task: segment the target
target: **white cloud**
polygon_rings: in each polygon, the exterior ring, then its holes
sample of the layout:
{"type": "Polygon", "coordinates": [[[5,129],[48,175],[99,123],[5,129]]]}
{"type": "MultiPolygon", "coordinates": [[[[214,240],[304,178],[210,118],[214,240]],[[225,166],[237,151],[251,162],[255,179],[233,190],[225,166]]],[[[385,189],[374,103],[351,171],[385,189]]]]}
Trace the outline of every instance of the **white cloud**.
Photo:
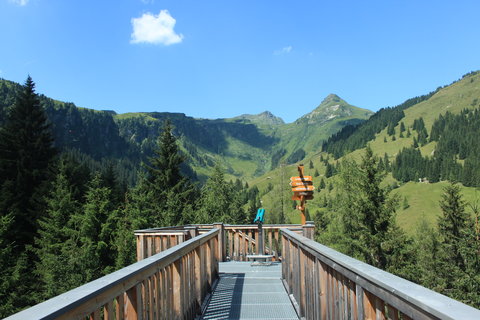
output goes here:
{"type": "Polygon", "coordinates": [[[8,0],[11,2],[21,6],[24,6],[28,4],[29,0],[8,0]]]}
{"type": "Polygon", "coordinates": [[[274,53],[274,55],[279,55],[288,54],[292,51],[293,47],[291,46],[286,46],[288,47],[283,47],[283,48],[279,50],[275,50],[274,53]]]}
{"type": "Polygon", "coordinates": [[[147,12],[138,18],[132,18],[131,23],[132,23],[133,31],[131,35],[131,43],[147,43],[169,45],[182,42],[183,36],[184,35],[175,33],[174,29],[176,21],[167,10],[161,10],[159,14],[155,15],[147,12]]]}

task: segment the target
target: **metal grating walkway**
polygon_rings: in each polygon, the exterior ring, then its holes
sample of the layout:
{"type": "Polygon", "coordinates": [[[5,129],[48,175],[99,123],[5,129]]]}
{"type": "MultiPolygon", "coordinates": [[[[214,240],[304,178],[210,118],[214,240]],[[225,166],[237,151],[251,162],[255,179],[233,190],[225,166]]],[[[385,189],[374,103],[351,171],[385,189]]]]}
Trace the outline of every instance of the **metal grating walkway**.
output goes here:
{"type": "Polygon", "coordinates": [[[220,272],[220,279],[203,316],[201,319],[208,320],[219,319],[273,319],[298,320],[298,317],[285,289],[281,280],[281,263],[274,263],[269,266],[251,266],[251,262],[225,262],[219,264],[220,272]]]}

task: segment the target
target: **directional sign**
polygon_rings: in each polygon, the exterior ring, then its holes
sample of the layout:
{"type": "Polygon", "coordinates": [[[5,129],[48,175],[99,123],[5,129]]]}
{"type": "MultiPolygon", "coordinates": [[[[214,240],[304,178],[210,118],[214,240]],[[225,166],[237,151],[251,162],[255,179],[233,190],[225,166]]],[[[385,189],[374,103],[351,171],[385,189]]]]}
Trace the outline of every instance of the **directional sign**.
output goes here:
{"type": "Polygon", "coordinates": [[[312,178],[312,176],[304,176],[302,177],[298,176],[294,176],[296,177],[292,177],[291,176],[290,181],[294,182],[292,181],[313,181],[312,178]]]}
{"type": "Polygon", "coordinates": [[[311,181],[291,181],[290,184],[292,187],[308,185],[313,185],[313,182],[311,181]]]}
{"type": "Polygon", "coordinates": [[[312,185],[308,185],[306,186],[302,186],[294,187],[293,186],[292,191],[296,192],[297,191],[312,191],[316,188],[312,185]]]}
{"type": "Polygon", "coordinates": [[[292,200],[295,200],[300,201],[302,197],[303,196],[304,200],[313,200],[313,194],[308,195],[298,195],[296,191],[292,197],[292,200]]]}
{"type": "Polygon", "coordinates": [[[308,196],[313,195],[313,191],[305,191],[297,192],[299,191],[293,193],[295,194],[293,195],[298,196],[308,196]]]}

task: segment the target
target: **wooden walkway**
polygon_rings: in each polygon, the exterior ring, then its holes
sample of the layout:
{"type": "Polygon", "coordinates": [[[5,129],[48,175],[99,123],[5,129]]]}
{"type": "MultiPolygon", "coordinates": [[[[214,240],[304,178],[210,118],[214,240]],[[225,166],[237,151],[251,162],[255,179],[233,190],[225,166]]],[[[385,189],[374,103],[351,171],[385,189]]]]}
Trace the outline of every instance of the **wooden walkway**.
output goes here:
{"type": "Polygon", "coordinates": [[[220,277],[219,282],[214,291],[205,313],[201,319],[207,320],[236,319],[272,319],[299,320],[296,312],[281,281],[281,263],[274,263],[269,266],[251,266],[251,262],[225,262],[219,263],[220,277]]]}

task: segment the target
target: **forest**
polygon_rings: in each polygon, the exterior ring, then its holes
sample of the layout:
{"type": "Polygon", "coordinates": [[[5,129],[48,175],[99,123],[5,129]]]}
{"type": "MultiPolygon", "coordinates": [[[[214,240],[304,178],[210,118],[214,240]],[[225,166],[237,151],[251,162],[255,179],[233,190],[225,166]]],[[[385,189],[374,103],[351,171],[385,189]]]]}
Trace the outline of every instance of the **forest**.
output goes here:
{"type": "MultiPolygon", "coordinates": [[[[135,261],[135,242],[133,230],[153,227],[218,222],[241,224],[251,223],[260,204],[261,196],[267,192],[238,179],[228,180],[220,163],[210,163],[214,168],[203,184],[196,182],[194,171],[188,165],[187,157],[194,155],[198,144],[191,142],[183,153],[174,127],[179,123],[163,114],[152,115],[163,119],[161,126],[152,125],[150,130],[158,130],[156,142],[145,140],[145,136],[134,136],[138,140],[122,166],[101,156],[116,151],[115,145],[128,144],[115,130],[129,131],[137,120],[125,123],[125,127],[110,125],[108,114],[102,114],[99,119],[113,138],[91,139],[85,134],[82,139],[64,142],[70,130],[94,130],[96,126],[88,126],[85,116],[80,117],[77,126],[60,128],[49,119],[49,104],[35,92],[35,82],[29,77],[23,86],[7,97],[11,107],[3,109],[0,134],[0,318],[8,315],[114,271],[135,261]],[[81,148],[69,148],[70,143],[80,143],[81,148]]],[[[457,182],[472,186],[479,186],[478,132],[480,115],[478,109],[464,111],[459,114],[446,114],[437,119],[429,133],[422,118],[417,118],[411,127],[402,122],[402,111],[421,96],[397,109],[381,112],[359,126],[358,132],[351,127],[332,137],[324,146],[335,159],[349,150],[367,147],[360,161],[343,159],[334,165],[326,158],[319,189],[337,190],[324,202],[327,209],[315,212],[316,240],[356,258],[476,307],[480,308],[480,231],[478,227],[479,203],[467,203],[461,196],[457,182]],[[395,213],[401,202],[382,181],[390,173],[399,181],[409,181],[421,178],[452,182],[444,191],[440,205],[442,210],[436,228],[423,222],[413,236],[408,235],[396,224],[395,213]],[[387,157],[377,158],[368,145],[369,138],[380,129],[387,129],[389,138],[404,136],[412,139],[412,146],[399,152],[392,164],[387,157]],[[436,142],[434,156],[423,156],[418,148],[429,142],[436,142]],[[336,185],[324,181],[333,176],[336,185]]],[[[240,139],[253,140],[260,147],[271,142],[261,132],[249,130],[247,135],[235,124],[216,123],[219,133],[225,125],[235,127],[240,139]]],[[[201,122],[191,130],[192,134],[201,136],[197,142],[207,148],[220,146],[203,136],[201,122]]],[[[290,156],[291,163],[302,160],[306,152],[300,148],[290,156]]],[[[286,223],[286,216],[271,214],[270,223],[286,223]]],[[[287,151],[281,149],[271,160],[276,163],[287,151]]],[[[80,111],[73,107],[64,111],[73,114],[80,111]]]]}
{"type": "Polygon", "coordinates": [[[252,214],[259,207],[258,188],[250,188],[239,180],[226,181],[222,167],[216,164],[212,174],[202,187],[196,184],[180,170],[185,159],[179,151],[171,122],[165,121],[151,156],[145,163],[134,186],[129,186],[121,179],[111,163],[105,162],[92,170],[79,154],[67,149],[55,148],[53,131],[39,98],[36,94],[34,81],[29,77],[17,97],[0,130],[0,213],[0,317],[4,317],[135,262],[135,241],[133,231],[137,229],[195,223],[210,223],[218,221],[243,224],[253,220],[252,214]]]}

